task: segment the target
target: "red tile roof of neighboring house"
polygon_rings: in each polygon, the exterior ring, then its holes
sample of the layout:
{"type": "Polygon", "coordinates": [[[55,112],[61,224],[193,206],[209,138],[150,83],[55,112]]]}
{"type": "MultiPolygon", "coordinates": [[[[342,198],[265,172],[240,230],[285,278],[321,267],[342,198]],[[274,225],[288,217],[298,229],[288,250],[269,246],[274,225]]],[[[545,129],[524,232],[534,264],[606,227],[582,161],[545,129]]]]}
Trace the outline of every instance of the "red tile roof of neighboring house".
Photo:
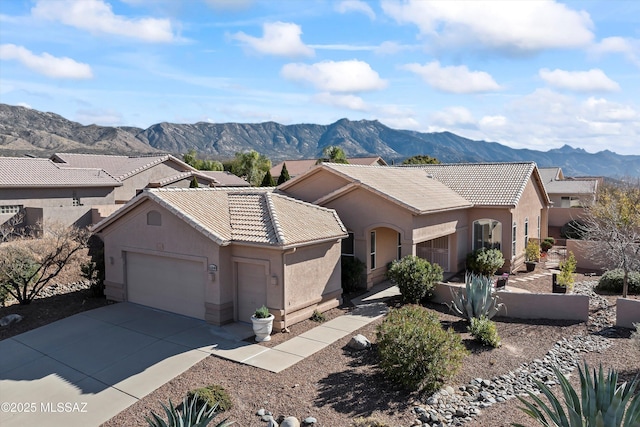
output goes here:
{"type": "MultiPolygon", "coordinates": [[[[273,177],[278,177],[281,172],[283,164],[287,164],[287,170],[291,178],[305,173],[318,163],[318,159],[299,159],[297,160],[286,160],[277,164],[270,169],[270,172],[273,177]]],[[[387,163],[380,156],[371,157],[349,158],[348,160],[349,164],[360,165],[368,165],[387,166],[387,163]]]]}

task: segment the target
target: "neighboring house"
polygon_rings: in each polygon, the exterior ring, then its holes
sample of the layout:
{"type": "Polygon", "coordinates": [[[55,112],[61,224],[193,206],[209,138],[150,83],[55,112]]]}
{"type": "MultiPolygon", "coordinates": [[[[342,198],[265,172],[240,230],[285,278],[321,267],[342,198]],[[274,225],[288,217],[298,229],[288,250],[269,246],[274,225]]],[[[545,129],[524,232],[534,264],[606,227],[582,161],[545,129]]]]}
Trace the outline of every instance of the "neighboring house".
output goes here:
{"type": "Polygon", "coordinates": [[[356,257],[365,262],[367,288],[384,280],[388,262],[410,254],[419,256],[442,266],[447,276],[463,270],[467,253],[480,247],[498,248],[502,251],[506,261],[502,271],[514,271],[524,263],[524,252],[527,238],[546,236],[549,201],[535,163],[500,163],[421,165],[414,167],[386,167],[346,165],[325,163],[279,186],[278,190],[297,198],[336,210],[349,231],[349,239],[344,240],[343,255],[356,257]]]}
{"type": "Polygon", "coordinates": [[[84,226],[92,223],[92,209],[115,204],[115,192],[122,187],[122,183],[101,168],[77,168],[63,167],[48,159],[23,157],[19,158],[0,157],[0,225],[17,215],[24,216],[20,226],[32,226],[40,222],[58,221],[63,223],[84,226]]]}
{"type": "MultiPolygon", "coordinates": [[[[288,173],[291,178],[304,174],[318,164],[318,159],[300,159],[298,160],[286,160],[277,164],[270,169],[270,172],[273,178],[277,181],[280,175],[283,165],[286,163],[288,173]]],[[[387,163],[379,156],[372,157],[350,158],[348,160],[349,164],[363,165],[374,166],[372,165],[383,166],[387,166],[387,163]]]]}
{"type": "Polygon", "coordinates": [[[565,177],[560,167],[550,167],[548,168],[540,168],[540,174],[552,204],[549,214],[549,225],[550,235],[554,235],[555,238],[560,237],[560,231],[561,227],[570,221],[579,218],[584,212],[584,207],[591,205],[595,202],[597,192],[602,183],[602,177],[583,177],[577,178],[565,177]]]}
{"type": "Polygon", "coordinates": [[[108,155],[65,153],[56,153],[50,158],[62,167],[85,168],[101,168],[123,184],[115,190],[115,204],[124,204],[134,197],[138,192],[147,187],[149,183],[157,183],[185,172],[197,172],[197,170],[186,163],[171,155],[153,156],[139,156],[135,157],[108,155]]]}
{"type": "Polygon", "coordinates": [[[342,300],[340,269],[341,240],[347,236],[344,226],[334,211],[275,193],[270,189],[248,188],[214,188],[180,189],[147,189],[93,229],[104,239],[106,272],[105,291],[108,299],[119,301],[128,301],[205,320],[217,325],[235,321],[248,322],[256,308],[266,305],[275,316],[275,328],[282,328],[307,318],[316,310],[324,311],[339,305],[342,300]]]}
{"type": "Polygon", "coordinates": [[[151,182],[146,186],[149,188],[190,188],[195,179],[199,187],[248,187],[252,184],[237,176],[225,171],[190,171],[188,172],[183,172],[173,176],[165,178],[157,182],[151,182]]]}

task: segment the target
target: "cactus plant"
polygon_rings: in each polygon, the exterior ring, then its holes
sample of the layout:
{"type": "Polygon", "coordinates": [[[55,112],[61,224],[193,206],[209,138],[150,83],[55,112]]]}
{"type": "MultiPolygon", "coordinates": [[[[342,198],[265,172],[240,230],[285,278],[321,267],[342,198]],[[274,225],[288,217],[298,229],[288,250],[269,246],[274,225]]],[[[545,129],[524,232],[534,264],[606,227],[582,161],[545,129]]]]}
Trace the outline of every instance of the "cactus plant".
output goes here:
{"type": "Polygon", "coordinates": [[[491,319],[505,305],[499,302],[499,297],[495,294],[493,286],[493,281],[490,276],[478,275],[472,273],[468,273],[465,278],[466,286],[466,293],[461,289],[451,289],[453,300],[448,306],[455,314],[467,319],[484,317],[491,319]]]}
{"type": "MultiPolygon", "coordinates": [[[[218,405],[211,407],[205,402],[201,401],[197,393],[193,395],[188,395],[184,398],[181,411],[169,400],[169,408],[161,402],[161,405],[167,417],[167,422],[152,411],[151,413],[152,418],[144,417],[150,427],[204,427],[209,425],[218,414],[218,405]]],[[[216,427],[226,427],[235,423],[224,420],[216,425],[216,427]]]]}

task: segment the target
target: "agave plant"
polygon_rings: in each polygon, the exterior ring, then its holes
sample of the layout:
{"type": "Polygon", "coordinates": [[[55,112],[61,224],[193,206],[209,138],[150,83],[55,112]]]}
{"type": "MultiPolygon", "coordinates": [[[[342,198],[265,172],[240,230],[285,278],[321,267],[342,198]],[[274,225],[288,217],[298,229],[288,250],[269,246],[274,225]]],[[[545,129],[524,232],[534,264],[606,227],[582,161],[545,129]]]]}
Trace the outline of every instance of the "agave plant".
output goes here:
{"type": "MultiPolygon", "coordinates": [[[[537,386],[550,402],[550,406],[546,405],[541,399],[532,393],[528,392],[534,403],[528,401],[519,396],[517,397],[526,407],[519,408],[546,427],[640,427],[640,395],[634,394],[640,380],[637,375],[631,383],[624,382],[618,386],[618,373],[614,370],[609,370],[605,377],[601,365],[598,373],[593,369],[593,379],[589,374],[589,368],[585,361],[584,371],[579,367],[581,391],[580,399],[577,392],[562,373],[554,366],[554,370],[562,390],[564,402],[554,395],[548,386],[536,380],[537,386]],[[567,412],[563,411],[566,406],[567,412]]],[[[517,427],[525,427],[519,424],[512,424],[517,427]]]]}
{"type": "Polygon", "coordinates": [[[495,293],[493,287],[493,281],[491,277],[487,276],[468,273],[465,278],[466,286],[466,293],[459,289],[451,289],[453,300],[448,306],[450,310],[454,311],[458,315],[466,319],[485,317],[490,320],[505,305],[499,302],[499,298],[495,293]]]}
{"type": "MultiPolygon", "coordinates": [[[[169,399],[169,407],[161,403],[161,405],[167,417],[167,422],[152,411],[151,413],[152,419],[144,417],[151,427],[207,427],[218,414],[218,405],[211,407],[205,402],[200,401],[197,393],[191,396],[186,396],[183,401],[182,410],[177,409],[169,399]]],[[[226,427],[235,423],[225,420],[216,425],[216,427],[226,427]]]]}

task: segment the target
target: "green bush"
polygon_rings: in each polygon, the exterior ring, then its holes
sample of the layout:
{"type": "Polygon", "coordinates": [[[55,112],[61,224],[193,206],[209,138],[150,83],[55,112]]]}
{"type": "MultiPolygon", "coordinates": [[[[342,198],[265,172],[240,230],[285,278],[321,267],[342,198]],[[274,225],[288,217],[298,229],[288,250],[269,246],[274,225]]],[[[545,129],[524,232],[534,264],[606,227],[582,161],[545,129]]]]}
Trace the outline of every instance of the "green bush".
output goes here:
{"type": "Polygon", "coordinates": [[[362,261],[355,257],[347,256],[343,256],[341,260],[341,278],[343,290],[346,292],[352,292],[360,287],[361,278],[366,266],[362,261]]]}
{"type": "Polygon", "coordinates": [[[269,309],[265,306],[264,305],[259,308],[255,310],[254,315],[255,318],[260,319],[264,319],[269,318],[270,314],[269,309]]]}
{"type": "Polygon", "coordinates": [[[531,239],[531,240],[528,241],[525,251],[526,261],[529,262],[538,262],[540,258],[540,246],[537,241],[531,239]]]}
{"type": "MultiPolygon", "coordinates": [[[[622,293],[623,287],[624,271],[621,269],[615,269],[606,272],[601,276],[595,290],[614,293],[622,293]]],[[[628,292],[631,294],[640,294],[640,272],[629,272],[628,279],[628,292]]]]}
{"type": "Polygon", "coordinates": [[[411,255],[407,255],[401,259],[392,262],[387,272],[387,277],[397,285],[404,300],[413,303],[417,303],[422,299],[426,297],[431,297],[430,292],[435,286],[437,282],[443,280],[443,269],[437,264],[432,264],[422,258],[411,255]]]}
{"type": "Polygon", "coordinates": [[[488,345],[497,348],[500,344],[500,340],[495,323],[486,317],[482,317],[480,318],[472,318],[468,329],[475,339],[484,345],[488,345]]]}
{"type": "Polygon", "coordinates": [[[487,276],[493,276],[496,272],[499,269],[503,266],[505,261],[502,253],[497,249],[480,248],[468,254],[466,262],[468,271],[472,273],[487,276]]]}
{"type": "Polygon", "coordinates": [[[564,287],[573,288],[574,280],[574,275],[577,265],[577,263],[575,258],[573,252],[569,251],[569,257],[565,261],[561,261],[559,265],[560,272],[557,277],[557,284],[564,287]]]}
{"type": "Polygon", "coordinates": [[[540,245],[543,252],[547,252],[550,249],[555,245],[555,239],[552,237],[546,237],[541,243],[540,245]]]}
{"type": "Polygon", "coordinates": [[[226,390],[222,386],[214,384],[206,387],[204,387],[188,392],[188,397],[191,398],[198,395],[199,403],[207,403],[208,408],[217,407],[218,412],[224,412],[232,408],[232,402],[230,397],[226,390]]]}
{"type": "Polygon", "coordinates": [[[451,329],[447,330],[443,329],[436,314],[418,305],[407,305],[397,309],[391,309],[384,321],[377,327],[377,345],[381,369],[389,379],[410,390],[434,391],[441,387],[444,382],[454,376],[460,367],[464,358],[468,353],[461,341],[461,337],[451,329]]]}
{"type": "Polygon", "coordinates": [[[326,316],[322,313],[316,310],[315,309],[311,317],[310,316],[310,320],[320,323],[322,323],[326,321],[326,316]]]}
{"type": "Polygon", "coordinates": [[[572,220],[567,223],[561,227],[561,231],[560,232],[562,237],[568,239],[575,239],[579,240],[583,239],[586,232],[586,227],[584,223],[580,221],[576,220],[572,220]]]}

